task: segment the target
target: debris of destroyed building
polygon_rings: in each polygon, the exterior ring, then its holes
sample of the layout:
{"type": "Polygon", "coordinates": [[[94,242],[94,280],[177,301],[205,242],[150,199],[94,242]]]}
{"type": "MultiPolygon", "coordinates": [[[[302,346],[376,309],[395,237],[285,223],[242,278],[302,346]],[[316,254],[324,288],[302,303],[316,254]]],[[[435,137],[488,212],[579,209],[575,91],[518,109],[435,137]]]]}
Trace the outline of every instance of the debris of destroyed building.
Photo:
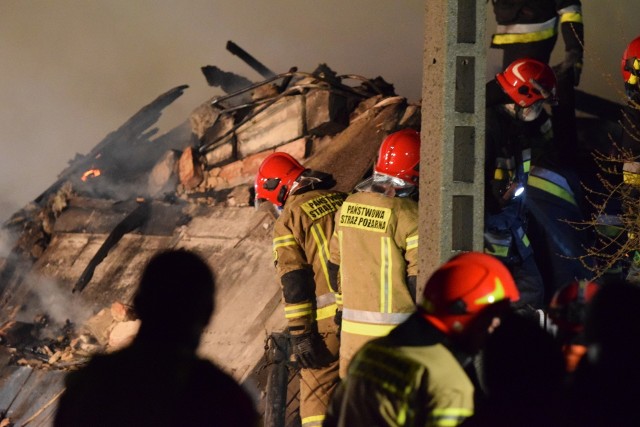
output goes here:
{"type": "MultiPolygon", "coordinates": [[[[217,310],[212,323],[216,326],[205,332],[200,350],[240,381],[260,391],[263,413],[268,377],[274,364],[282,366],[287,377],[292,376],[294,367],[286,357],[279,362],[264,351],[275,340],[268,337],[285,329],[280,289],[272,268],[271,230],[275,217],[271,210],[253,208],[253,178],[262,160],[274,151],[285,151],[307,167],[332,172],[339,190],[348,191],[369,172],[382,138],[392,131],[407,127],[419,128],[421,106],[395,94],[393,86],[380,77],[370,79],[354,75],[339,75],[324,63],[310,73],[293,69],[255,83],[221,71],[224,81],[202,68],[210,84],[228,89],[226,94],[204,101],[183,124],[160,136],[154,126],[163,111],[189,87],[180,85],[157,97],[85,155],[75,157],[52,185],[3,224],[3,233],[10,237],[10,250],[0,258],[0,304],[5,315],[0,329],[2,362],[0,377],[0,418],[16,425],[50,425],[66,371],[81,366],[93,354],[122,347],[135,335],[138,322],[129,307],[143,262],[160,249],[181,247],[197,251],[210,263],[218,278],[217,310]]],[[[291,383],[287,424],[295,423],[296,387],[291,383]]]]}

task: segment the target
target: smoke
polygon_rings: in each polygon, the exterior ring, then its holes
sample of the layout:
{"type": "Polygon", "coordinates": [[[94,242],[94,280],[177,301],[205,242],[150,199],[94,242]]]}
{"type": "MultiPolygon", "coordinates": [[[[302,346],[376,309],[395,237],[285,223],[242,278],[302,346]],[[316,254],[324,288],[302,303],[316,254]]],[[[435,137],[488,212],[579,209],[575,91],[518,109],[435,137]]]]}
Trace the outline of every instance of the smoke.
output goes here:
{"type": "Polygon", "coordinates": [[[26,276],[22,285],[27,289],[29,297],[25,299],[19,311],[16,315],[16,320],[31,323],[37,316],[44,315],[48,317],[49,323],[53,326],[62,326],[68,320],[77,325],[82,325],[94,314],[91,308],[77,295],[73,295],[68,288],[65,289],[59,282],[54,279],[31,273],[26,276]]]}
{"type": "Polygon", "coordinates": [[[8,230],[4,229],[0,229],[0,259],[6,259],[9,255],[11,250],[12,244],[14,240],[8,230]]]}

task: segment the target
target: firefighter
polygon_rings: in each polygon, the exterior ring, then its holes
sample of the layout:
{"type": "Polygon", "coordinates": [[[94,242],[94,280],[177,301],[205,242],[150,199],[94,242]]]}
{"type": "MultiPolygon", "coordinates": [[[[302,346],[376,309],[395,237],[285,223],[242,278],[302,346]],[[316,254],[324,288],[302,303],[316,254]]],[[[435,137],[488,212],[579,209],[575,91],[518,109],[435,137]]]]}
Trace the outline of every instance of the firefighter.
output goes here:
{"type": "Polygon", "coordinates": [[[492,36],[491,47],[503,50],[503,69],[517,59],[525,57],[533,58],[545,63],[549,63],[550,57],[557,40],[559,26],[565,46],[565,57],[558,70],[564,73],[570,71],[573,83],[578,86],[582,67],[584,44],[584,27],[580,0],[492,0],[493,8],[497,24],[496,33],[492,36]]]}
{"type": "Polygon", "coordinates": [[[492,0],[494,13],[497,23],[496,33],[492,36],[491,47],[503,50],[502,70],[517,59],[528,57],[548,64],[557,40],[559,27],[564,42],[565,52],[563,61],[553,67],[558,79],[557,90],[557,104],[553,108],[553,117],[552,122],[559,147],[565,155],[565,162],[573,162],[578,143],[575,113],[575,99],[574,86],[578,86],[583,66],[584,38],[584,27],[580,0],[492,0]]]}
{"type": "Polygon", "coordinates": [[[554,294],[549,306],[549,316],[557,328],[556,336],[562,345],[566,363],[566,370],[570,373],[574,372],[580,360],[587,350],[583,332],[586,316],[587,306],[600,287],[597,283],[586,280],[573,280],[561,288],[554,294]]]}
{"type": "Polygon", "coordinates": [[[520,292],[522,305],[537,309],[543,307],[544,289],[542,277],[534,259],[531,244],[526,233],[527,223],[525,199],[525,189],[531,165],[532,145],[551,144],[551,126],[543,109],[543,103],[553,100],[555,83],[553,72],[544,64],[536,60],[524,59],[513,63],[487,84],[487,96],[485,158],[485,252],[498,257],[511,271],[520,292]]]}
{"type": "Polygon", "coordinates": [[[584,221],[575,193],[577,185],[572,172],[563,166],[563,160],[556,149],[550,120],[542,105],[555,102],[555,75],[549,66],[537,60],[525,58],[514,62],[487,84],[485,195],[485,251],[500,258],[509,268],[520,290],[522,308],[542,309],[546,304],[544,278],[549,284],[549,296],[559,287],[576,277],[585,278],[589,273],[581,260],[588,238],[570,223],[584,221]],[[546,268],[542,276],[534,255],[534,247],[539,249],[538,257],[546,268]],[[527,234],[530,218],[534,220],[535,234],[527,234]]]}
{"type": "Polygon", "coordinates": [[[342,299],[341,322],[340,376],[344,378],[351,358],[364,343],[373,338],[386,335],[391,329],[408,318],[415,309],[416,280],[418,272],[418,207],[417,198],[419,174],[420,134],[412,129],[404,129],[388,135],[382,142],[373,171],[373,175],[356,186],[355,191],[347,197],[340,210],[331,244],[331,277],[335,287],[339,281],[339,290],[342,299]]]}
{"type": "MultiPolygon", "coordinates": [[[[640,132],[640,36],[629,43],[623,54],[621,62],[621,70],[627,97],[627,102],[624,108],[621,122],[623,131],[622,136],[623,155],[624,159],[623,168],[624,198],[626,202],[623,207],[625,214],[632,223],[640,214],[637,203],[640,187],[640,132]],[[636,202],[627,203],[632,200],[636,202]]],[[[630,254],[631,264],[626,276],[628,280],[634,283],[640,283],[640,252],[636,249],[630,254]]],[[[631,230],[627,235],[627,239],[637,240],[637,230],[631,230]]],[[[631,246],[637,248],[637,243],[631,246]]]]}
{"type": "Polygon", "coordinates": [[[512,277],[503,264],[492,256],[476,252],[468,252],[454,257],[436,270],[427,281],[422,294],[422,302],[417,305],[417,311],[387,335],[368,342],[358,351],[349,367],[348,374],[336,391],[332,399],[325,426],[457,426],[473,414],[475,385],[465,369],[472,369],[472,357],[482,346],[486,337],[498,324],[497,318],[509,308],[509,302],[518,300],[518,292],[512,277]]]}
{"type": "Polygon", "coordinates": [[[335,213],[343,202],[347,194],[330,190],[336,183],[330,174],[304,168],[298,161],[288,154],[276,151],[264,159],[255,178],[255,201],[268,200],[281,211],[275,223],[273,236],[274,262],[281,284],[293,354],[301,368],[300,393],[300,413],[303,427],[321,425],[329,398],[338,382],[338,357],[339,343],[334,319],[337,309],[335,291],[330,287],[328,276],[329,240],[333,232],[335,213]]]}

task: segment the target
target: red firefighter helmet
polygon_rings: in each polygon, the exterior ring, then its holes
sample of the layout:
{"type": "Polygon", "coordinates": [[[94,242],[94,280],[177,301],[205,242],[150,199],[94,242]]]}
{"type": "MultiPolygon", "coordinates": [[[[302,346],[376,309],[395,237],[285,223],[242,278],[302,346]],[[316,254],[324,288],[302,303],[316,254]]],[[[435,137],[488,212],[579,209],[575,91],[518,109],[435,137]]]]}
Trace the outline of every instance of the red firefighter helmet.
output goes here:
{"type": "Polygon", "coordinates": [[[584,328],[584,324],[587,305],[599,289],[599,284],[586,280],[575,280],[563,286],[555,292],[549,305],[549,316],[553,322],[561,331],[571,333],[580,333],[584,328]]]}
{"type": "Polygon", "coordinates": [[[281,152],[274,152],[264,159],[257,173],[254,184],[256,200],[265,199],[277,206],[282,207],[288,195],[295,180],[303,173],[305,169],[297,160],[287,153],[281,152]]]}
{"type": "Polygon", "coordinates": [[[630,42],[623,54],[621,62],[621,71],[624,82],[632,85],[636,85],[639,83],[640,73],[640,36],[630,42]]]}
{"type": "Polygon", "coordinates": [[[490,255],[479,252],[469,252],[455,256],[436,270],[428,280],[423,291],[423,300],[419,305],[418,310],[423,316],[446,334],[462,333],[468,324],[482,311],[488,306],[504,300],[515,301],[519,300],[519,294],[512,276],[506,267],[496,258],[490,255]]]}
{"type": "Polygon", "coordinates": [[[380,147],[377,161],[374,167],[375,172],[399,178],[408,183],[417,186],[419,182],[420,142],[420,133],[412,129],[403,129],[387,136],[383,141],[380,147]]]}
{"type": "Polygon", "coordinates": [[[553,103],[556,101],[555,95],[557,82],[556,77],[552,69],[546,64],[537,60],[527,58],[523,58],[512,62],[503,72],[496,74],[496,80],[505,92],[515,103],[521,107],[528,107],[539,101],[547,101],[553,103]]]}

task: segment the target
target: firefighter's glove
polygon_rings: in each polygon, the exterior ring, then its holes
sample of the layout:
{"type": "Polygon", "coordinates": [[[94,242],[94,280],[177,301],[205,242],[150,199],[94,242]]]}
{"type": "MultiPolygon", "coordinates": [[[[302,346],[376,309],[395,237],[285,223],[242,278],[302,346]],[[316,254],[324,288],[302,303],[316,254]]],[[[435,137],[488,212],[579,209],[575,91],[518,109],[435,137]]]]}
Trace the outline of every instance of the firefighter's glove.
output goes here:
{"type": "Polygon", "coordinates": [[[292,351],[301,367],[309,369],[316,369],[326,366],[336,358],[331,355],[320,335],[316,332],[306,332],[301,334],[291,336],[292,351]]]}
{"type": "Polygon", "coordinates": [[[574,86],[579,86],[583,63],[582,52],[578,50],[570,50],[566,52],[564,60],[559,64],[553,67],[554,71],[559,81],[568,78],[570,73],[572,73],[573,83],[574,86]]]}
{"type": "Polygon", "coordinates": [[[338,337],[340,337],[342,321],[342,310],[338,309],[336,309],[336,312],[334,318],[334,322],[337,326],[338,328],[337,333],[338,337]]]}

